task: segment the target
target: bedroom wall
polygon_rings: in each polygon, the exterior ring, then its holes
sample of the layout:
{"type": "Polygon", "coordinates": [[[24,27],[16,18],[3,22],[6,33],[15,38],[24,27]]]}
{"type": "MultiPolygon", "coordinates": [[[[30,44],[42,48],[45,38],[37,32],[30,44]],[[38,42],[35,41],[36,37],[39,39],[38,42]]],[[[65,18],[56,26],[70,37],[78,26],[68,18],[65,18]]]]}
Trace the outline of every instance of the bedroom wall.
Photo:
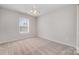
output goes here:
{"type": "Polygon", "coordinates": [[[77,5],[77,51],[79,54],[79,5],[77,5]]]}
{"type": "Polygon", "coordinates": [[[6,42],[13,41],[25,38],[32,37],[36,36],[36,19],[30,16],[17,12],[6,9],[2,8],[0,8],[0,43],[6,42]],[[24,17],[29,19],[30,21],[30,26],[29,24],[30,32],[28,33],[23,34],[19,33],[18,28],[18,22],[20,17],[24,17]]]}
{"type": "Polygon", "coordinates": [[[69,6],[65,6],[56,10],[55,10],[50,13],[45,15],[38,18],[38,35],[39,37],[47,39],[53,41],[57,42],[71,46],[76,47],[76,20],[77,22],[76,18],[77,14],[76,16],[76,5],[67,5],[69,6]]]}

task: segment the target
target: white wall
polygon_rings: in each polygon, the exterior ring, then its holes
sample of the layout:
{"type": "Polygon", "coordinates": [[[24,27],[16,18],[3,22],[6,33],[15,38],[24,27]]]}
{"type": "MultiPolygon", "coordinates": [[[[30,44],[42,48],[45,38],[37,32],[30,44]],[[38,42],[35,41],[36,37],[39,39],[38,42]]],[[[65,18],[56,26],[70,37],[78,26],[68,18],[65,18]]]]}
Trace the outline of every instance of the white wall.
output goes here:
{"type": "Polygon", "coordinates": [[[6,9],[0,8],[0,43],[12,41],[25,38],[32,37],[36,36],[36,19],[30,16],[27,16],[27,15],[16,12],[12,11],[6,9]],[[21,35],[18,31],[18,21],[20,17],[25,17],[30,19],[30,33],[22,34],[21,35]]]}
{"type": "Polygon", "coordinates": [[[77,51],[79,54],[79,5],[77,5],[77,51]]]}
{"type": "Polygon", "coordinates": [[[51,12],[51,13],[48,14],[40,17],[39,19],[38,17],[38,36],[43,38],[57,42],[64,44],[65,44],[75,47],[76,43],[76,6],[74,5],[69,5],[64,7],[51,12]]]}

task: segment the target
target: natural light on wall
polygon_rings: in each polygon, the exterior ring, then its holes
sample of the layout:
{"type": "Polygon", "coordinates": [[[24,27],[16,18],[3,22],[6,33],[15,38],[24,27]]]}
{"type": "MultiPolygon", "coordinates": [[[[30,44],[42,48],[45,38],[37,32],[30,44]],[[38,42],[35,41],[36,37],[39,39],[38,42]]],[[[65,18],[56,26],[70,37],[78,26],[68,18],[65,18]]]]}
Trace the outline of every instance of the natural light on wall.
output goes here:
{"type": "Polygon", "coordinates": [[[29,31],[29,19],[25,18],[24,19],[23,17],[19,19],[19,33],[28,33],[29,31]]]}

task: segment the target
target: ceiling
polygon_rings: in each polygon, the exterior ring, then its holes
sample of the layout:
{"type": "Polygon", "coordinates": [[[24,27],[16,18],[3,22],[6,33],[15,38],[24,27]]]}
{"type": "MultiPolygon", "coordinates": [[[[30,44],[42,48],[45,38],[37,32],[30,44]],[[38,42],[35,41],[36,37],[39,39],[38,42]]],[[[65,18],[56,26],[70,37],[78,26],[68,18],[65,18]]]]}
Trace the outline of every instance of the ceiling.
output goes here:
{"type": "MultiPolygon", "coordinates": [[[[52,11],[57,9],[63,7],[67,6],[69,4],[35,4],[38,10],[39,12],[40,10],[40,16],[43,15],[48,14],[46,13],[52,12],[52,11]]],[[[31,9],[32,8],[34,4],[0,4],[0,7],[6,8],[12,10],[24,13],[26,13],[26,11],[31,9]]]]}

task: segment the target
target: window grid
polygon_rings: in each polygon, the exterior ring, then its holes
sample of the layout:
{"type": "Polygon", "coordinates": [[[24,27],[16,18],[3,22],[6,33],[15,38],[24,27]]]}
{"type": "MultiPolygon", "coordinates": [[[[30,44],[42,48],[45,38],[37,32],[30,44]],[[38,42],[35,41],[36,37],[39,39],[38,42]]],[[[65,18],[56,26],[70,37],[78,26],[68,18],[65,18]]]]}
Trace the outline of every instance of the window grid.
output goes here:
{"type": "Polygon", "coordinates": [[[22,33],[28,33],[29,31],[29,19],[25,18],[20,18],[19,21],[19,32],[22,33]]]}

